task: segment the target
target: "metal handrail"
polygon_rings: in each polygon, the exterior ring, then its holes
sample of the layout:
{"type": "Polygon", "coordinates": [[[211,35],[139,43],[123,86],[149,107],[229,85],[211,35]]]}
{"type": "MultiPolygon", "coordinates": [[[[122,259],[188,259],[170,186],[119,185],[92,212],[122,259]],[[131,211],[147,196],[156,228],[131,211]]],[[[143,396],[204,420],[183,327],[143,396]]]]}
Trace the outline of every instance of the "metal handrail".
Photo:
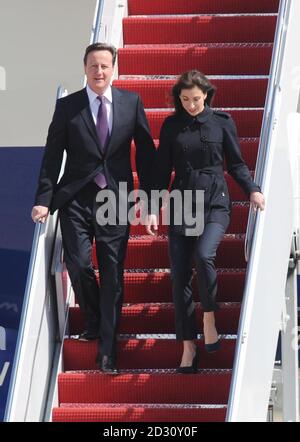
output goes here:
{"type": "MultiPolygon", "coordinates": [[[[6,408],[4,418],[6,422],[11,412],[13,394],[15,387],[17,374],[21,351],[21,346],[25,329],[27,315],[30,297],[31,289],[32,289],[33,277],[35,266],[38,248],[41,237],[44,235],[49,221],[48,222],[48,218],[44,224],[36,223],[34,231],[34,235],[32,243],[31,253],[23,301],[22,311],[18,333],[12,371],[10,379],[10,383],[8,392],[6,408]]],[[[63,97],[67,91],[61,86],[59,86],[57,92],[56,99],[63,97]]]]}
{"type": "Polygon", "coordinates": [[[99,34],[102,23],[101,24],[101,19],[103,11],[104,4],[104,0],[97,0],[96,8],[96,12],[93,25],[91,38],[90,43],[95,43],[99,41],[99,34]]]}
{"type": "MultiPolygon", "coordinates": [[[[286,38],[286,22],[290,14],[291,0],[281,0],[279,9],[274,46],[273,51],[272,66],[268,88],[266,104],[262,128],[259,154],[257,164],[255,179],[259,185],[263,185],[267,164],[267,160],[270,153],[271,139],[270,135],[276,120],[275,116],[277,112],[278,102],[278,93],[280,92],[279,77],[281,69],[286,38]]],[[[245,328],[245,306],[247,299],[244,297],[238,332],[238,338],[236,347],[235,356],[231,386],[228,403],[228,408],[226,420],[231,422],[232,412],[232,405],[234,400],[234,396],[237,386],[237,366],[241,356],[242,346],[244,338],[241,331],[245,328]]],[[[256,234],[259,217],[259,212],[257,216],[251,212],[248,221],[245,245],[245,252],[247,261],[250,257],[252,240],[256,234]]]]}
{"type": "Polygon", "coordinates": [[[7,398],[7,402],[4,417],[4,421],[7,421],[11,411],[12,404],[13,394],[15,387],[18,368],[20,358],[22,338],[24,334],[27,313],[28,309],[29,301],[29,295],[32,286],[33,276],[37,253],[39,241],[41,236],[45,231],[45,224],[37,223],[35,227],[29,266],[24,296],[22,311],[15,350],[12,370],[7,398]]]}
{"type": "MultiPolygon", "coordinates": [[[[270,139],[269,135],[272,128],[271,126],[273,119],[276,98],[279,86],[278,79],[279,68],[282,62],[284,42],[286,37],[286,29],[284,26],[284,21],[290,4],[290,0],[281,0],[280,3],[276,27],[272,58],[272,65],[267,90],[265,108],[263,118],[257,159],[254,179],[256,183],[262,187],[267,157],[269,152],[270,144],[270,139]]],[[[256,226],[256,221],[259,215],[259,213],[250,208],[246,232],[244,248],[245,257],[246,261],[249,261],[254,234],[256,226]]]]}

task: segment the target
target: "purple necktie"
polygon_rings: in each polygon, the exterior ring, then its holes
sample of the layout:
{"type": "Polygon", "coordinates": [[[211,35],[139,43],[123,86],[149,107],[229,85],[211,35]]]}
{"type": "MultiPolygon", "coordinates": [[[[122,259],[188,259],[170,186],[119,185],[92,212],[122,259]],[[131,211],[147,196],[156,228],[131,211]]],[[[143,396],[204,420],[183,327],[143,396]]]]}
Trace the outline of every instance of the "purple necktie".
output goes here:
{"type": "MultiPolygon", "coordinates": [[[[97,117],[96,127],[100,143],[101,152],[104,153],[107,141],[109,134],[109,129],[108,124],[106,107],[102,97],[98,95],[97,99],[100,101],[99,106],[97,117]]],[[[104,173],[98,173],[94,179],[95,183],[101,188],[106,187],[107,183],[104,173]]]]}

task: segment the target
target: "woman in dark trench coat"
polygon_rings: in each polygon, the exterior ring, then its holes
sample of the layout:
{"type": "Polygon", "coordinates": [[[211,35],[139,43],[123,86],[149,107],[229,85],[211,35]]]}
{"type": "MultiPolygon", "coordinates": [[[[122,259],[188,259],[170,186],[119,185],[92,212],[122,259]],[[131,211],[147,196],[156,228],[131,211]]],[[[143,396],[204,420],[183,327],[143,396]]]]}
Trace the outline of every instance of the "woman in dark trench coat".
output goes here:
{"type": "MultiPolygon", "coordinates": [[[[175,307],[175,324],[177,340],[183,341],[183,351],[181,363],[177,371],[184,374],[195,373],[198,366],[199,350],[195,342],[198,330],[191,286],[194,263],[196,270],[198,292],[204,313],[203,318],[203,326],[206,352],[218,351],[220,344],[215,324],[215,311],[219,308],[216,302],[217,284],[217,276],[214,262],[217,249],[230,222],[231,204],[224,175],[224,158],[229,173],[248,196],[254,209],[264,209],[264,197],[258,185],[253,181],[247,166],[242,158],[235,124],[230,115],[224,112],[214,110],[209,106],[216,89],[200,71],[192,70],[182,74],[173,88],[172,93],[175,106],[175,113],[164,120],[161,130],[160,140],[153,169],[151,190],[159,190],[168,189],[173,168],[175,169],[175,176],[171,190],[178,189],[183,196],[183,207],[185,202],[184,190],[192,190],[191,212],[194,218],[203,217],[203,231],[186,224],[184,216],[181,223],[175,220],[178,213],[172,198],[170,208],[169,243],[173,299],[175,307]],[[197,204],[197,199],[196,190],[202,191],[202,205],[197,204]]],[[[152,200],[150,212],[146,219],[146,229],[149,234],[154,235],[158,225],[159,205],[152,200]]]]}

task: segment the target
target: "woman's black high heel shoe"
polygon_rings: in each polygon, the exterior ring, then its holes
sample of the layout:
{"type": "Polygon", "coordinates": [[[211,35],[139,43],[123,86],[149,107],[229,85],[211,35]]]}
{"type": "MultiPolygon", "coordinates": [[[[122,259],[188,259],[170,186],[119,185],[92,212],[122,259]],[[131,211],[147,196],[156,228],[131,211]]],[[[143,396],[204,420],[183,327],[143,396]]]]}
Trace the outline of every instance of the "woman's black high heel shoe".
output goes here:
{"type": "Polygon", "coordinates": [[[218,351],[221,345],[221,342],[219,338],[215,343],[209,344],[205,344],[205,349],[208,353],[212,353],[217,351],[217,349],[218,351]]]}
{"type": "Polygon", "coordinates": [[[200,354],[199,347],[196,347],[195,354],[195,355],[192,361],[192,365],[190,366],[188,366],[178,367],[176,371],[177,373],[186,374],[193,374],[197,373],[198,366],[199,362],[199,358],[200,354]]]}

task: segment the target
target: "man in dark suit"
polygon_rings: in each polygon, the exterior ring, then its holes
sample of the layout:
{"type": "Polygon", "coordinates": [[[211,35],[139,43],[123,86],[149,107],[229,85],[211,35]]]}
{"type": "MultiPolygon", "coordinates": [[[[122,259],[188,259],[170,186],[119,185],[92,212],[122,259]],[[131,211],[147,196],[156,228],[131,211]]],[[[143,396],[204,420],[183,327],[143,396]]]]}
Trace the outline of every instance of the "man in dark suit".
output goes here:
{"type": "Polygon", "coordinates": [[[79,338],[86,341],[100,337],[101,352],[97,360],[102,371],[109,374],[117,374],[116,363],[116,337],[123,299],[123,270],[129,233],[129,221],[122,221],[116,216],[117,223],[105,224],[99,213],[102,204],[96,201],[108,190],[115,195],[117,203],[116,212],[119,213],[120,205],[128,212],[129,206],[127,195],[134,188],[130,158],[130,146],[133,138],[136,145],[136,163],[141,189],[148,191],[149,171],[155,153],[155,149],[142,103],[139,96],[133,93],[115,88],[110,86],[117,54],[115,47],[97,42],[87,47],[84,58],[84,66],[88,84],[84,89],[58,100],[48,134],[45,152],[42,164],[35,204],[32,210],[32,220],[44,223],[49,213],[59,209],[59,213],[64,249],[64,256],[74,291],[85,318],[85,331],[79,338]],[[92,243],[95,238],[100,277],[100,289],[97,283],[91,259],[92,243]],[[61,179],[57,184],[64,150],[67,154],[65,169],[61,179]],[[120,194],[119,183],[127,183],[127,192],[120,194]]]}

